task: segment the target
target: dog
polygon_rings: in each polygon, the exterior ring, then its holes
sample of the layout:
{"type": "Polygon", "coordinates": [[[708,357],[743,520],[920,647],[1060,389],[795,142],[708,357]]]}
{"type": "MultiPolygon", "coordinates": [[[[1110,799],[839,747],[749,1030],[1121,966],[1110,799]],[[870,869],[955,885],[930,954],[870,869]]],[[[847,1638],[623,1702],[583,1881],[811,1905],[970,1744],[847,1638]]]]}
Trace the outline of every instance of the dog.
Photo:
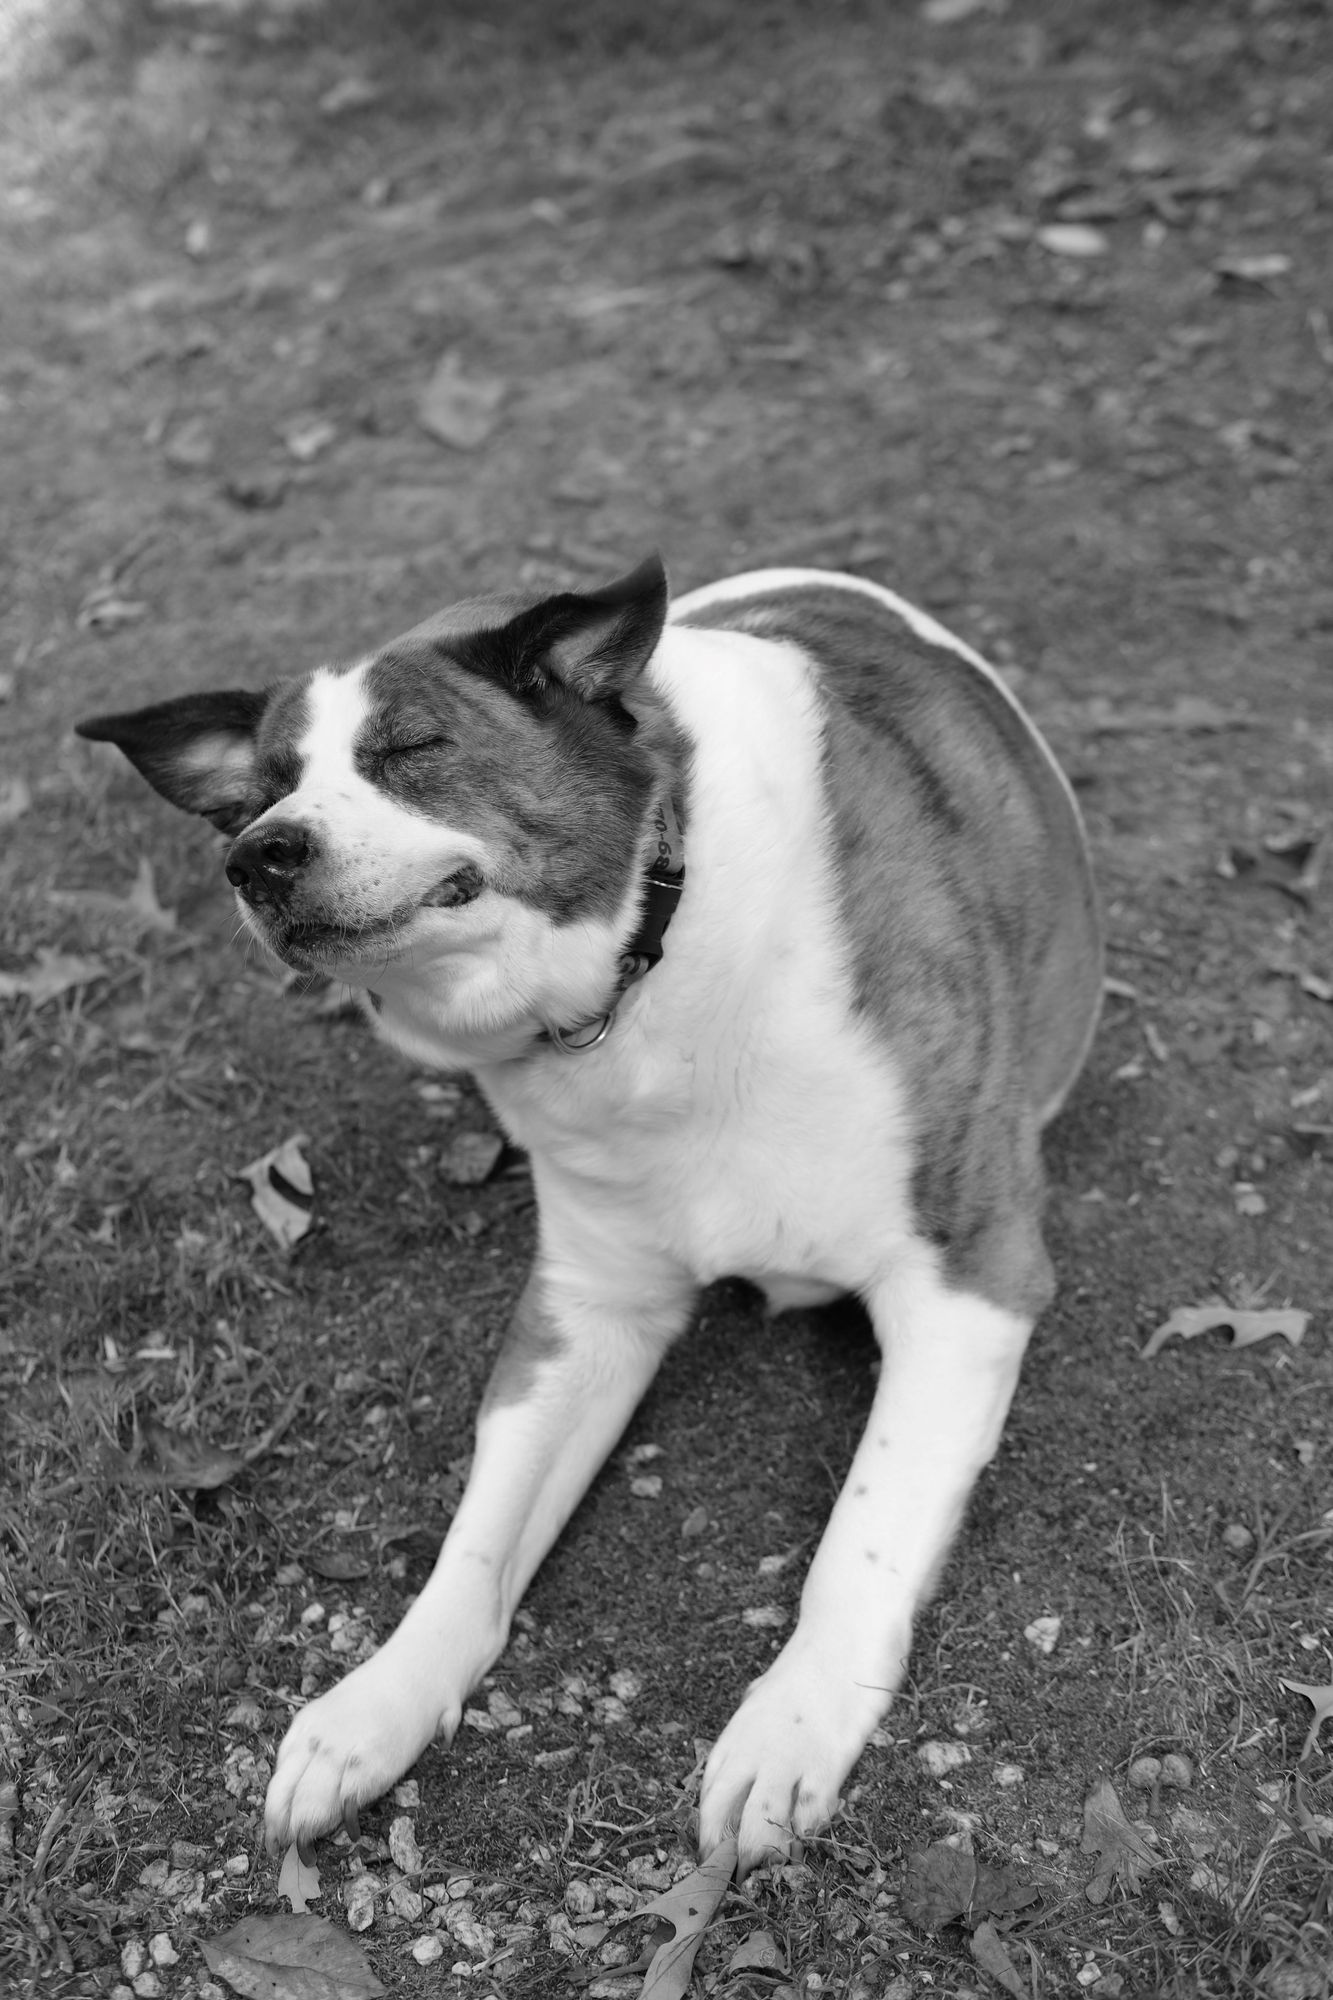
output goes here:
{"type": "Polygon", "coordinates": [[[357,988],[377,1032],[415,1064],[471,1070],[509,1137],[529,1154],[538,1207],[538,1250],[479,1411],[473,1469],[429,1581],[374,1657],[296,1714],[280,1747],[265,1806],[270,1849],[309,1842],[391,1787],[433,1738],[453,1736],[469,1692],[500,1655],[525,1588],[619,1437],[705,1284],[729,1274],[753,1281],[774,1311],[853,1295],[864,1303],[883,1356],[868,1423],[807,1575],[793,1632],[714,1743],[702,1780],[699,1835],[705,1853],[734,1835],[740,1872],[792,1853],[838,1811],[840,1789],[903,1678],[916,1614],[938,1574],[978,1474],[995,1452],[1031,1328],[1055,1289],[1041,1234],[1040,1132],[1068,1097],[1094,1034],[1103,980],[1097,899],[1078,805],[1045,742],[993,668],[929,616],[871,581],[817,569],[753,571],[672,601],[656,557],[602,589],[470,598],[367,657],[248,690],[195,693],[80,724],[81,735],[118,745],[162,796],[227,833],[226,873],[247,929],[282,962],[357,988]]]}

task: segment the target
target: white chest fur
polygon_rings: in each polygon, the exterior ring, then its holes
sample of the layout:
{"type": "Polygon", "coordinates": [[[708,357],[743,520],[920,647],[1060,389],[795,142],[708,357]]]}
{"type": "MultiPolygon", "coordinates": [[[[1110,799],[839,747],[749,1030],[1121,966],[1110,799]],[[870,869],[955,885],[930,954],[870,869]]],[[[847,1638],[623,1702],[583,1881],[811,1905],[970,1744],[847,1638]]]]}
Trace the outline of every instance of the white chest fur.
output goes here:
{"type": "Polygon", "coordinates": [[[556,1053],[478,1068],[478,1079],[514,1138],[532,1152],[542,1211],[554,1236],[596,1237],[607,1260],[657,1256],[697,1282],[737,1273],[764,1285],[776,1305],[873,1284],[887,1243],[909,1237],[903,1097],[886,1055],[853,1019],[828,853],[820,768],[820,726],[807,663],[796,650],[744,635],[667,630],[653,669],[696,747],[691,769],[687,889],[669,934],[665,959],[627,998],[605,1043],[579,1056],[556,1053]]]}

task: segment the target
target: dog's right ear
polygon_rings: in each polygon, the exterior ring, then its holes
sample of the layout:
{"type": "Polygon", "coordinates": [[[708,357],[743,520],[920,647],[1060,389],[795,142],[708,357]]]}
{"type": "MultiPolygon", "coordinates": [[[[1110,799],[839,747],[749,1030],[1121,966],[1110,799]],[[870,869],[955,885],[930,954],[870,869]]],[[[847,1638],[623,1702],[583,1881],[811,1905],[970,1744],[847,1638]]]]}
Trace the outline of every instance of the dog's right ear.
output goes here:
{"type": "Polygon", "coordinates": [[[86,739],[116,744],[154,789],[179,808],[205,817],[225,833],[238,833],[254,815],[255,734],[269,700],[269,693],[246,690],[217,690],[159,702],[131,712],[93,717],[76,725],[76,733],[86,739]]]}

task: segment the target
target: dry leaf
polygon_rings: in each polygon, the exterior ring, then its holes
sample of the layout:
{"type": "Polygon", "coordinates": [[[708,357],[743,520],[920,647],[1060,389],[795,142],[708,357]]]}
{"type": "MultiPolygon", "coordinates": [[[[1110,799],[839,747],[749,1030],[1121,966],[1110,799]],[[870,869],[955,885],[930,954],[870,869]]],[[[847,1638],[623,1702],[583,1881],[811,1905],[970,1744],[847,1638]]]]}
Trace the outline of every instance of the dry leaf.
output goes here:
{"type": "Polygon", "coordinates": [[[1283,1679],[1280,1684],[1289,1691],[1299,1694],[1310,1701],[1314,1710],[1314,1715],[1300,1754],[1302,1760],[1317,1748],[1320,1729],[1325,1721],[1333,1718],[1333,1684],[1320,1687],[1283,1679]]]}
{"type": "Polygon", "coordinates": [[[305,1915],[248,1918],[217,1937],[198,1941],[209,1970],[249,2000],[372,2000],[386,1990],[371,1969],[362,1948],[326,1919],[305,1915]]]}
{"type": "Polygon", "coordinates": [[[153,1481],[169,1487],[192,1490],[212,1490],[232,1480],[245,1468],[245,1459],[212,1446],[197,1436],[186,1436],[149,1417],[140,1426],[140,1436],[156,1467],[139,1468],[139,1476],[149,1475],[153,1481]]]}
{"type": "Polygon", "coordinates": [[[639,2000],[682,2000],[688,1989],[694,1960],[706,1929],[728,1889],[737,1865],[737,1844],[734,1836],[713,1849],[687,1877],[631,1914],[635,1917],[656,1917],[673,1926],[674,1936],[653,1954],[639,2000]]]}
{"type": "Polygon", "coordinates": [[[38,947],[34,964],[23,971],[14,973],[0,972],[0,1000],[27,997],[36,1009],[68,991],[85,986],[107,976],[107,968],[100,960],[61,953],[49,947],[38,947]]]}
{"type": "Polygon", "coordinates": [[[129,623],[137,622],[147,614],[148,607],[145,602],[123,598],[114,591],[98,588],[85,600],[77,615],[77,624],[80,629],[110,631],[129,623]]]}
{"type": "Polygon", "coordinates": [[[495,427],[508,385],[499,377],[463,374],[457,354],[444,355],[418,403],[418,420],[423,429],[443,443],[458,450],[475,451],[487,439],[495,427]]]}
{"type": "Polygon", "coordinates": [[[32,804],[31,788],[23,777],[15,776],[0,784],[0,825],[11,824],[30,809],[32,804]]]}
{"type": "Polygon", "coordinates": [[[318,1867],[301,1859],[297,1843],[293,1842],[287,1849],[278,1878],[277,1891],[280,1897],[286,1898],[292,1911],[299,1915],[305,1914],[310,1900],[318,1897],[322,1893],[318,1867]]]}
{"type": "Polygon", "coordinates": [[[747,1970],[780,1973],[786,1970],[785,1960],[771,1933],[761,1929],[753,1932],[738,1945],[727,1962],[728,1974],[747,1970]]]}
{"type": "Polygon", "coordinates": [[[1198,1306],[1178,1308],[1154,1332],[1141,1352],[1140,1358],[1153,1358],[1173,1334],[1187,1340],[1224,1326],[1232,1329],[1233,1336],[1229,1351],[1242,1348],[1278,1334],[1294,1345],[1299,1344],[1309,1323],[1310,1313],[1295,1309],[1237,1309],[1218,1301],[1210,1301],[1198,1306]]]}
{"type": "Polygon", "coordinates": [[[1038,228],[1035,238],[1041,246],[1056,255],[1081,259],[1098,258],[1108,254],[1110,247],[1109,240],[1102,231],[1084,223],[1076,222],[1061,223],[1057,222],[1038,228]]]}
{"type": "Polygon", "coordinates": [[[1017,2000],[1027,2000],[1027,1992],[994,1926],[988,1921],[984,1921],[974,1931],[970,1941],[970,1949],[975,1962],[1017,2000]]]}
{"type": "Polygon", "coordinates": [[[47,899],[52,905],[113,923],[121,941],[148,932],[172,932],[176,927],[176,912],[163,908],[158,899],[152,862],[142,856],[137,869],[134,883],[125,897],[98,890],[50,891],[47,899]]]}
{"type": "Polygon", "coordinates": [[[993,1914],[1009,1914],[1039,1899],[1040,1890],[1022,1879],[1009,1867],[996,1867],[977,1860],[975,1856],[941,1841],[908,1855],[902,1902],[903,1913],[919,1927],[930,1932],[958,1919],[973,1925],[993,1914]]]}
{"type": "Polygon", "coordinates": [[[306,1134],[297,1134],[238,1171],[236,1177],[249,1180],[252,1190],[252,1206],[264,1225],[284,1248],[291,1249],[309,1229],[312,1221],[313,1183],[309,1167],[300,1148],[310,1142],[306,1134]]]}
{"type": "Polygon", "coordinates": [[[451,1184],[462,1186],[477,1185],[487,1180],[495,1168],[504,1150],[504,1139],[492,1132],[466,1131],[458,1134],[440,1154],[439,1169],[441,1177],[451,1184]]]}
{"type": "Polygon", "coordinates": [[[1003,12],[1007,0],[925,0],[920,10],[922,19],[933,25],[953,25],[981,12],[1003,12]]]}
{"type": "Polygon", "coordinates": [[[1145,1875],[1160,1865],[1158,1856],[1125,1817],[1116,1792],[1108,1778],[1098,1779],[1085,1801],[1082,1851],[1097,1855],[1097,1864],[1084,1892],[1089,1902],[1104,1903],[1116,1879],[1131,1891],[1137,1891],[1145,1875]]]}

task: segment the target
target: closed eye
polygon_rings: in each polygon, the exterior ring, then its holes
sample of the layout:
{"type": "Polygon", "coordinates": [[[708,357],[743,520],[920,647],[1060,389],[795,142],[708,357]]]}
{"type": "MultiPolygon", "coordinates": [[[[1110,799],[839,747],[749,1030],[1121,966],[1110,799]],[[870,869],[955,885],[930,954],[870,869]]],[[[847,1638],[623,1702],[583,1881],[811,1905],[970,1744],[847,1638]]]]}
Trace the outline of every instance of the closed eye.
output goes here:
{"type": "Polygon", "coordinates": [[[392,744],[381,753],[383,761],[403,760],[421,756],[440,751],[449,747],[449,739],[441,734],[428,738],[420,739],[410,742],[392,744]]]}

